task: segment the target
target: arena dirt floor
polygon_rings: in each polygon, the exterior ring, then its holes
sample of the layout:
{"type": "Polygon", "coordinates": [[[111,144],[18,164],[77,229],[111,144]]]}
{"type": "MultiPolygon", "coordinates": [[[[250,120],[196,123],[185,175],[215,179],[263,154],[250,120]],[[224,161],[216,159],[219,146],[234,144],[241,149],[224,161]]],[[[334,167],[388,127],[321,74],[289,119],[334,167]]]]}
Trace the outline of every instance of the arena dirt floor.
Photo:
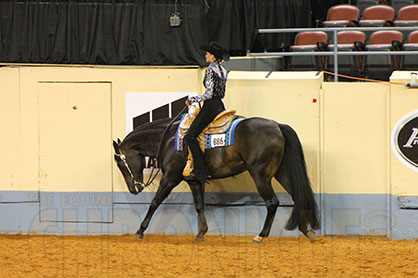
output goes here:
{"type": "Polygon", "coordinates": [[[305,238],[269,238],[261,244],[252,243],[252,237],[220,236],[207,236],[205,242],[195,244],[193,236],[146,235],[142,241],[135,240],[132,235],[120,236],[42,236],[0,235],[0,277],[14,278],[27,277],[34,278],[49,277],[53,278],[68,277],[185,277],[190,278],[197,277],[287,277],[345,277],[349,278],[366,277],[418,277],[418,241],[392,241],[385,238],[373,237],[321,237],[313,244],[305,238]]]}

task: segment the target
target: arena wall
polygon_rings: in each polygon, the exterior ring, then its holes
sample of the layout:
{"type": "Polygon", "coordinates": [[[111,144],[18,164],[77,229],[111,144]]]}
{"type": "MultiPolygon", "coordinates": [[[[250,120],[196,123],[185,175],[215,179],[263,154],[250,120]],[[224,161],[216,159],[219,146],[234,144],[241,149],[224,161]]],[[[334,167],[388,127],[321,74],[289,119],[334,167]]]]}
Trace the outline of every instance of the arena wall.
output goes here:
{"type": "MultiPolygon", "coordinates": [[[[138,196],[129,194],[120,173],[113,161],[112,140],[124,137],[128,131],[129,112],[138,106],[151,110],[184,96],[202,92],[202,70],[196,67],[132,67],[20,66],[0,67],[0,81],[2,85],[0,117],[1,125],[5,128],[0,139],[4,158],[0,163],[0,233],[85,234],[113,234],[134,233],[143,217],[158,185],[152,186],[138,196]]],[[[291,125],[299,135],[303,146],[309,174],[321,214],[321,234],[354,235],[384,235],[394,238],[417,238],[418,202],[417,171],[393,150],[391,135],[405,116],[417,109],[417,89],[407,88],[401,84],[409,82],[410,72],[395,72],[390,80],[400,84],[324,82],[322,74],[314,72],[245,72],[231,71],[229,75],[227,94],[224,101],[227,107],[246,117],[261,116],[291,125]]],[[[228,179],[212,181],[206,186],[206,200],[210,234],[253,235],[260,231],[266,213],[263,204],[249,175],[245,173],[228,179]]],[[[197,222],[192,198],[186,183],[181,183],[157,211],[147,232],[154,233],[196,233],[197,222]]],[[[292,201],[275,180],[274,187],[281,202],[272,230],[272,236],[300,235],[297,231],[285,231],[284,227],[292,208],[292,201]]]]}

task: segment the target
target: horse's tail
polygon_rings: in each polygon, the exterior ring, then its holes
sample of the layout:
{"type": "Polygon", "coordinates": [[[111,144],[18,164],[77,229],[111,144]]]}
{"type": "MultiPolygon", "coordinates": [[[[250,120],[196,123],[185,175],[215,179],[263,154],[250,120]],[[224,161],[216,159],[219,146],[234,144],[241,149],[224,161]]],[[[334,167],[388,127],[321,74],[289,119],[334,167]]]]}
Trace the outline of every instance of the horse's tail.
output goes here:
{"type": "Polygon", "coordinates": [[[280,128],[285,139],[285,144],[284,155],[282,161],[282,165],[286,168],[288,178],[292,187],[290,193],[292,196],[294,203],[294,208],[286,226],[286,230],[293,230],[299,225],[310,224],[312,229],[319,229],[320,226],[319,221],[318,210],[308,176],[302,147],[299,139],[295,131],[290,126],[286,125],[280,124],[280,128]]]}

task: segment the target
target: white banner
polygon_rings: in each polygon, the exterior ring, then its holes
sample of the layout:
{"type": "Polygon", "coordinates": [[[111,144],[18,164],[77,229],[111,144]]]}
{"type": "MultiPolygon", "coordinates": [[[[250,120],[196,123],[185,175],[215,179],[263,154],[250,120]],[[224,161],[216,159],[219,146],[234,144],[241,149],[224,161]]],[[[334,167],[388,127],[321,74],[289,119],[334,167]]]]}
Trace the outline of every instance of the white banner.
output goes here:
{"type": "MultiPolygon", "coordinates": [[[[194,96],[198,94],[195,92],[125,92],[126,114],[126,133],[129,134],[133,129],[133,119],[136,117],[149,112],[163,106],[169,104],[169,117],[177,116],[172,114],[171,103],[176,101],[187,96],[194,96]]],[[[150,113],[150,121],[152,121],[152,113],[150,113]]]]}

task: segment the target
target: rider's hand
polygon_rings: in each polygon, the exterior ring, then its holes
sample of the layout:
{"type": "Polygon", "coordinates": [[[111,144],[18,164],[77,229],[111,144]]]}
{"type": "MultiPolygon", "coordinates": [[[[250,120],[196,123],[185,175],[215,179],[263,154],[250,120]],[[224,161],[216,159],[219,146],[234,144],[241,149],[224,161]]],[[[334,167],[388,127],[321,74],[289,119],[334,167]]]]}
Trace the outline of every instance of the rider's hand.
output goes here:
{"type": "Polygon", "coordinates": [[[186,103],[189,107],[191,104],[192,103],[193,103],[197,102],[196,98],[193,96],[189,97],[186,101],[186,103]]]}

